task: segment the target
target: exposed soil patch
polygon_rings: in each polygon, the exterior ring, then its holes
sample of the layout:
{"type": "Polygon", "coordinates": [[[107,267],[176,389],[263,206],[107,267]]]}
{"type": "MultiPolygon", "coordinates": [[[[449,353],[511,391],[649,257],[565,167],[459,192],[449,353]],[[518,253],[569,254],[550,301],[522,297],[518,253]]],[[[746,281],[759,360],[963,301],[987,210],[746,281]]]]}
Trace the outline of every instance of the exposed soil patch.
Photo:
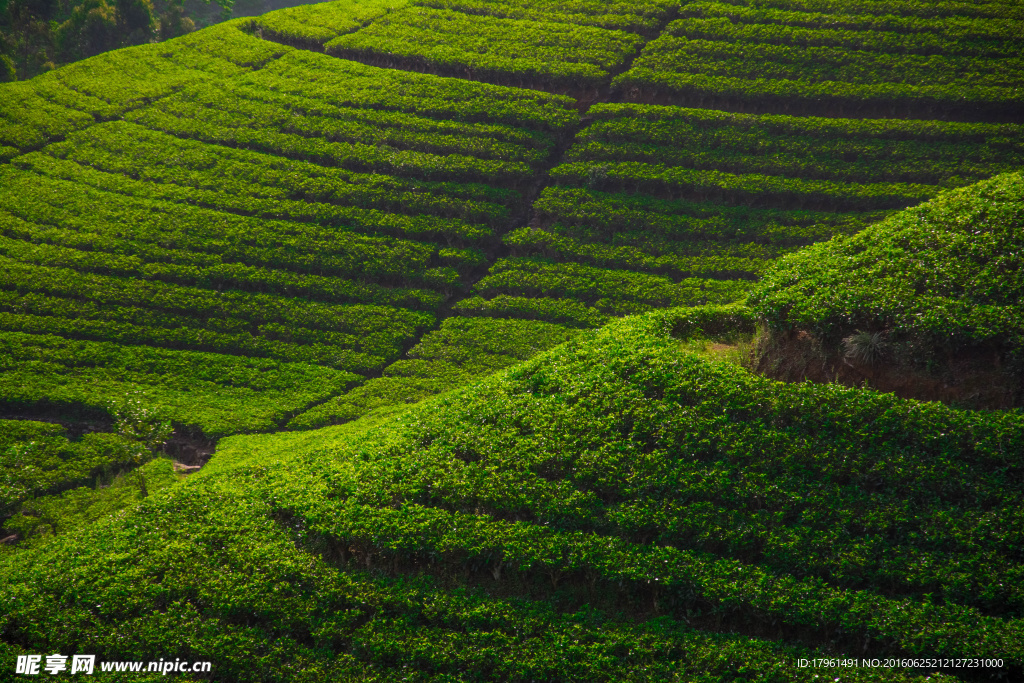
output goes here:
{"type": "Polygon", "coordinates": [[[823,383],[837,383],[853,387],[866,387],[905,398],[943,402],[958,407],[974,409],[1005,409],[1024,406],[1024,393],[1019,379],[1006,371],[997,352],[981,350],[951,356],[932,371],[897,364],[886,358],[872,364],[845,358],[841,351],[826,348],[808,331],[798,330],[787,333],[770,333],[759,340],[755,368],[758,373],[774,379],[791,382],[808,381],[823,383]]]}
{"type": "Polygon", "coordinates": [[[215,442],[207,439],[193,437],[180,434],[176,431],[164,448],[165,452],[173,457],[178,464],[187,467],[197,469],[206,463],[214,453],[215,447],[215,442]]]}

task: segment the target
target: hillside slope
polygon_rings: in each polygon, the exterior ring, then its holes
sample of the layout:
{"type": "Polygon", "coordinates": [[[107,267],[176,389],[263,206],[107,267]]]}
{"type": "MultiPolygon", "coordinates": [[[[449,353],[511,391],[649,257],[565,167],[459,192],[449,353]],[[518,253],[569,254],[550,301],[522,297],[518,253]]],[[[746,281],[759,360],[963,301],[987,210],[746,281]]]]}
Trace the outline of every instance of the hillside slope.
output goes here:
{"type": "Polygon", "coordinates": [[[875,387],[921,398],[955,400],[982,407],[1024,406],[1024,320],[1021,307],[1024,285],[1020,247],[1024,242],[1024,177],[1020,172],[1003,175],[960,190],[950,191],[929,202],[890,217],[853,236],[815,245],[778,261],[749,299],[758,316],[769,325],[761,367],[779,377],[802,379],[801,374],[840,376],[849,381],[869,380],[875,387]],[[803,346],[803,363],[792,355],[803,346]]]}
{"type": "MultiPolygon", "coordinates": [[[[175,40],[100,55],[23,83],[0,85],[0,246],[5,267],[0,290],[1,408],[8,417],[103,420],[109,404],[135,388],[182,433],[204,441],[233,433],[324,426],[413,401],[514,363],[617,316],[668,307],[740,300],[770,261],[803,245],[856,231],[896,210],[1024,164],[1024,130],[1012,112],[1023,80],[1010,56],[1020,46],[1014,4],[886,4],[749,7],[714,3],[592,3],[417,1],[406,4],[339,0],[222,24],[175,40]],[[930,56],[929,69],[986,71],[996,59],[1003,66],[998,87],[968,106],[921,99],[918,70],[885,86],[895,119],[825,118],[787,83],[860,83],[845,71],[792,78],[765,61],[762,80],[782,89],[772,96],[743,95],[746,114],[679,107],[707,101],[657,95],[658,105],[621,103],[643,99],[651,62],[681,40],[712,49],[702,63],[732,70],[723,45],[820,44],[860,61],[930,56]],[[846,28],[820,29],[830,15],[846,28]]],[[[714,77],[701,88],[720,88],[726,105],[735,77],[714,77]]]]}
{"type": "MultiPolygon", "coordinates": [[[[1021,415],[972,413],[836,385],[781,384],[680,351],[669,331],[690,314],[685,309],[621,321],[469,388],[426,402],[385,425],[344,435],[333,432],[275,449],[272,437],[237,437],[226,450],[234,455],[123,514],[8,559],[1,570],[5,666],[18,651],[90,651],[103,658],[213,658],[217,680],[501,680],[815,680],[816,670],[794,666],[797,658],[825,657],[997,657],[1002,667],[970,672],[972,678],[1019,675],[1024,658],[1020,500],[1024,421],[1021,415]]],[[[909,673],[884,667],[843,670],[841,680],[910,680],[909,673]]]]}
{"type": "MultiPolygon", "coordinates": [[[[900,656],[895,666],[842,668],[840,680],[1012,680],[1021,677],[1020,411],[968,412],[840,386],[783,385],[709,358],[725,339],[684,341],[688,336],[753,330],[754,313],[739,305],[774,262],[809,245],[927,215],[930,199],[958,221],[974,209],[941,193],[970,185],[999,189],[1024,166],[1021,10],[1018,2],[771,0],[619,2],[524,0],[339,0],[221,24],[178,39],[103,54],[25,82],[0,85],[0,640],[0,672],[28,652],[95,652],[104,660],[179,658],[214,662],[213,680],[820,680],[837,670],[796,666],[798,659],[900,656]],[[160,452],[160,440],[121,439],[120,405],[140,408],[139,433],[174,423],[168,454],[203,468],[183,482],[160,452]]],[[[781,270],[855,243],[885,262],[873,232],[785,260],[781,270]]],[[[981,283],[1008,294],[994,304],[1013,309],[1014,273],[998,271],[981,283]]],[[[798,290],[796,302],[816,311],[829,302],[798,290]]],[[[1020,351],[1000,327],[1001,359],[1020,351]]],[[[850,275],[830,259],[831,287],[850,275]]],[[[852,332],[878,332],[865,317],[852,332]]]]}

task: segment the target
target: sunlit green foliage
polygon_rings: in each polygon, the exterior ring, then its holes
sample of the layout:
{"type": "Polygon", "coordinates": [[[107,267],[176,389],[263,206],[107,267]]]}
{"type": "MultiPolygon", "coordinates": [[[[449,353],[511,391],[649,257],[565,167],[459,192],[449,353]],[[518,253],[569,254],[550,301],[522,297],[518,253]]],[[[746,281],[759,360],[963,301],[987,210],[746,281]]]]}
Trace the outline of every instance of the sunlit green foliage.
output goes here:
{"type": "MultiPolygon", "coordinates": [[[[794,666],[792,658],[814,656],[816,645],[873,653],[882,647],[924,656],[997,656],[1013,667],[1022,663],[1017,546],[1020,489],[1014,466],[1024,448],[1024,424],[1018,414],[973,413],[835,386],[780,384],[680,352],[672,332],[745,324],[742,308],[660,313],[619,322],[467,389],[422,403],[383,425],[290,435],[233,439],[229,465],[145,499],[123,517],[60,536],[39,548],[7,555],[1,566],[3,624],[23,649],[92,650],[103,656],[185,656],[195,648],[217,653],[220,675],[233,680],[380,679],[402,675],[453,680],[650,680],[693,671],[720,681],[751,675],[778,681],[813,681],[814,672],[794,666]],[[784,635],[789,645],[775,644],[743,632],[765,628],[784,635]],[[112,574],[108,557],[134,557],[112,574]],[[739,635],[709,634],[717,623],[739,635]]],[[[908,680],[901,669],[859,669],[843,675],[851,680],[908,680]]]]}
{"type": "Polygon", "coordinates": [[[259,68],[293,50],[279,44],[258,40],[242,32],[236,19],[199,32],[160,44],[149,44],[103,54],[44,74],[29,81],[0,84],[0,146],[3,160],[90,125],[99,117],[114,117],[187,85],[230,77],[259,68]]]}
{"type": "MultiPolygon", "coordinates": [[[[521,191],[577,116],[568,97],[375,68],[282,48],[251,74],[239,67],[218,76],[152,83],[142,94],[153,103],[136,101],[129,86],[102,114],[120,119],[45,133],[64,138],[17,156],[0,171],[0,261],[0,326],[9,344],[23,343],[3,375],[0,401],[13,405],[54,404],[95,406],[135,382],[143,386],[147,399],[180,424],[212,435],[272,428],[399,358],[431,326],[445,300],[461,294],[487,263],[480,245],[506,229],[524,201],[521,191]],[[126,346],[116,371],[98,364],[80,368],[71,349],[101,348],[106,359],[114,347],[67,346],[45,364],[28,364],[53,337],[126,346]],[[263,366],[267,381],[234,383],[200,373],[184,351],[218,354],[214,366],[251,364],[257,358],[281,362],[263,366]],[[155,373],[138,362],[151,348],[182,359],[178,370],[155,373]]],[[[175,59],[174,47],[195,37],[163,45],[160,58],[175,59]]],[[[248,41],[235,24],[224,24],[213,37],[231,29],[248,41]]]]}
{"type": "Polygon", "coordinates": [[[956,117],[962,120],[1019,120],[1022,111],[1019,90],[1024,64],[1020,57],[1024,41],[1015,29],[1024,18],[1019,4],[1011,1],[979,3],[947,2],[919,3],[865,2],[861,3],[739,0],[735,2],[696,2],[683,5],[683,17],[671,23],[660,37],[649,43],[629,71],[616,78],[615,85],[640,102],[657,96],[676,104],[815,113],[830,115],[875,116],[893,115],[920,118],[956,117]]]}
{"type": "MultiPolygon", "coordinates": [[[[518,316],[506,309],[494,318],[448,317],[438,330],[428,333],[407,354],[407,358],[396,361],[384,369],[382,377],[372,379],[344,394],[304,412],[290,421],[289,426],[305,428],[350,421],[368,415],[385,415],[430,396],[453,389],[520,362],[574,337],[577,331],[561,325],[529,319],[534,316],[518,316]]],[[[475,312],[463,306],[457,312],[472,316],[475,312]]]]}
{"type": "Polygon", "coordinates": [[[25,548],[25,541],[37,546],[48,542],[53,536],[86,527],[110,515],[133,506],[150,494],[177,483],[183,475],[176,474],[171,459],[160,457],[130,471],[97,477],[95,487],[81,486],[59,494],[36,497],[21,506],[19,511],[4,522],[2,529],[18,534],[20,540],[19,551],[25,548]]]}
{"type": "Polygon", "coordinates": [[[337,36],[357,30],[374,18],[407,5],[407,0],[335,0],[277,10],[261,16],[254,21],[255,28],[262,37],[308,48],[318,48],[337,36]]]}
{"type": "Polygon", "coordinates": [[[82,485],[89,480],[98,483],[100,477],[108,477],[141,464],[152,457],[156,450],[163,447],[172,432],[171,426],[144,407],[136,396],[130,394],[111,409],[115,416],[115,429],[112,433],[94,432],[75,439],[70,439],[60,424],[22,420],[0,420],[0,520],[11,515],[20,503],[28,499],[82,485]]]}
{"type": "Polygon", "coordinates": [[[139,390],[147,405],[159,407],[162,416],[214,438],[240,432],[272,430],[285,417],[341,392],[361,378],[357,375],[323,366],[230,355],[68,339],[57,336],[6,332],[0,334],[0,395],[8,407],[31,409],[36,405],[61,407],[73,415],[79,407],[104,414],[111,399],[139,390]]]}
{"type": "MultiPolygon", "coordinates": [[[[794,666],[798,657],[1002,657],[1003,667],[966,676],[1011,681],[1024,669],[1021,462],[1024,428],[1020,411],[970,412],[837,385],[778,384],[744,370],[758,323],[831,337],[854,362],[879,363],[902,343],[916,349],[996,348],[1003,368],[1020,360],[1020,165],[1020,10],[1009,1],[809,0],[602,2],[595,0],[348,0],[294,8],[86,61],[0,91],[0,404],[3,414],[78,422],[70,428],[18,419],[0,422],[0,671],[26,652],[93,652],[103,659],[210,658],[217,681],[802,681],[818,683],[832,671],[794,666]],[[177,431],[167,450],[206,459],[208,440],[222,437],[212,458],[187,479],[156,452],[177,431]],[[1010,172],[966,191],[941,192],[1010,172]]],[[[961,680],[903,666],[842,669],[841,681],[961,680]]]]}
{"type": "Polygon", "coordinates": [[[483,0],[414,0],[410,6],[377,19],[360,31],[339,36],[326,44],[327,53],[350,58],[453,75],[467,75],[475,79],[512,85],[576,91],[598,87],[608,82],[610,72],[625,62],[645,40],[636,33],[652,29],[671,9],[671,3],[663,0],[643,4],[621,3],[610,5],[589,0],[567,3],[533,0],[513,4],[483,0]]]}
{"type": "Polygon", "coordinates": [[[854,332],[885,333],[890,342],[910,345],[917,359],[922,361],[962,349],[989,346],[999,354],[1019,360],[1024,344],[1024,320],[1020,304],[1024,293],[1024,258],[1019,247],[1024,239],[1024,176],[1011,172],[963,189],[949,191],[932,201],[893,216],[856,235],[821,244],[780,260],[757,288],[751,300],[759,315],[777,329],[804,329],[835,344],[854,332]]]}

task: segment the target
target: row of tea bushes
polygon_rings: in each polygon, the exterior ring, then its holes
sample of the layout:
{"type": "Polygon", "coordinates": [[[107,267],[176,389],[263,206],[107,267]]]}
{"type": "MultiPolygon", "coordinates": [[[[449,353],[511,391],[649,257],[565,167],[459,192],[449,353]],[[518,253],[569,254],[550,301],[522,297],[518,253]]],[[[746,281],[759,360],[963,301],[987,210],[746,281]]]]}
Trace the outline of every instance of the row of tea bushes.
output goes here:
{"type": "Polygon", "coordinates": [[[908,118],[1013,121],[1020,119],[1019,87],[1024,63],[1018,58],[1024,42],[1013,28],[1024,19],[1016,2],[965,3],[947,2],[910,4],[871,2],[857,3],[742,2],[700,2],[683,5],[683,17],[671,23],[661,36],[647,45],[630,70],[614,80],[630,99],[763,112],[769,111],[842,116],[892,116],[908,118]]]}
{"type": "MultiPolygon", "coordinates": [[[[90,648],[102,658],[164,656],[194,659],[196,651],[216,652],[220,675],[237,680],[296,680],[295,665],[312,677],[416,675],[425,680],[648,680],[682,673],[788,681],[814,681],[814,669],[795,666],[793,659],[822,657],[996,657],[1002,663],[981,674],[1012,674],[1022,662],[1016,582],[1002,581],[1008,601],[985,593],[993,584],[947,573],[926,584],[896,562],[877,575],[828,574],[866,542],[928,556],[933,542],[951,555],[934,567],[983,566],[972,539],[981,539],[1007,561],[1004,579],[1015,571],[1016,464],[1024,435],[1019,415],[965,412],[866,391],[814,385],[782,386],[733,367],[680,353],[676,334],[719,333],[750,325],[749,311],[683,309],[620,321],[477,384],[421,404],[378,426],[231,439],[231,467],[214,467],[189,482],[150,496],[118,522],[106,521],[4,559],[3,627],[19,637],[3,654],[90,648]],[[837,552],[826,553],[819,542],[787,544],[789,559],[772,556],[771,544],[740,543],[744,519],[761,533],[810,533],[834,528],[841,517],[837,552]],[[725,516],[696,537],[667,523],[681,517],[650,506],[674,503],[725,516]],[[110,558],[132,555],[132,570],[110,573],[110,558]],[[753,628],[780,635],[787,645],[750,633],[753,628]],[[610,616],[628,606],[629,622],[610,616]],[[844,461],[842,472],[824,465],[844,461]]],[[[842,680],[945,680],[946,675],[897,667],[843,669],[842,680]]]]}
{"type": "Polygon", "coordinates": [[[567,4],[538,0],[511,4],[497,0],[415,0],[406,7],[380,17],[358,31],[338,36],[324,45],[329,54],[375,64],[462,77],[508,85],[581,94],[595,91],[608,84],[614,71],[619,70],[641,48],[646,36],[658,31],[675,7],[673,2],[663,0],[639,5],[632,3],[609,4],[583,0],[567,4]]]}
{"type": "Polygon", "coordinates": [[[220,24],[205,31],[157,44],[148,44],[111,52],[68,65],[30,80],[0,85],[0,162],[101,121],[111,119],[188,85],[209,82],[232,77],[260,68],[289,52],[291,48],[251,37],[242,31],[238,20],[220,24]]]}
{"type": "MultiPolygon", "coordinates": [[[[529,315],[517,316],[514,311],[502,310],[492,317],[474,317],[477,312],[464,299],[456,308],[457,315],[445,319],[438,330],[429,332],[401,359],[384,368],[381,377],[372,379],[346,393],[316,406],[292,419],[288,425],[294,428],[310,428],[353,421],[368,415],[385,415],[436,394],[446,392],[518,363],[574,337],[578,325],[552,324],[529,315]]],[[[599,318],[590,320],[593,326],[603,320],[599,318]]]]}
{"type": "Polygon", "coordinates": [[[573,100],[563,96],[386,70],[296,50],[247,36],[234,27],[241,40],[267,46],[274,56],[214,79],[191,79],[102,115],[90,125],[59,131],[62,140],[38,144],[0,168],[0,258],[5,263],[0,290],[0,327],[19,358],[35,358],[59,336],[66,355],[101,347],[105,358],[123,348],[124,370],[57,357],[43,365],[12,362],[0,400],[20,407],[50,401],[60,405],[98,406],[128,383],[137,382],[159,409],[180,424],[212,435],[273,428],[389,366],[436,324],[445,301],[460,294],[487,266],[486,252],[525,210],[523,192],[577,117],[573,100]],[[256,365],[268,374],[267,389],[207,377],[192,366],[209,357],[215,367],[256,365]],[[179,367],[154,372],[140,360],[149,354],[180,359],[179,367]]]}

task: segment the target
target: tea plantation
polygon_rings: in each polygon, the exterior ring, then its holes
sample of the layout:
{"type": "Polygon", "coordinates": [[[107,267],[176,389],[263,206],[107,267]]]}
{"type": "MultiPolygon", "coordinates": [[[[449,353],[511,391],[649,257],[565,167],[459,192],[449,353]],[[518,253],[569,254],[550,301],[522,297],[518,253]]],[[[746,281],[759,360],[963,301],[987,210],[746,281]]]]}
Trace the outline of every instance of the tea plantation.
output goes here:
{"type": "Polygon", "coordinates": [[[101,670],[99,662],[211,661],[211,672],[173,674],[181,681],[1012,681],[1024,679],[1024,389],[1024,176],[1024,12],[1015,0],[729,0],[725,1],[337,0],[219,24],[177,39],[104,53],[0,90],[0,680],[32,680],[28,657],[38,655],[40,676],[76,677],[46,656],[95,653],[97,680],[164,681],[161,673],[101,670]],[[996,378],[1002,402],[988,410],[946,390],[966,358],[996,378]],[[828,372],[775,381],[798,340],[828,372]],[[912,369],[917,394],[882,379],[912,369]]]}

